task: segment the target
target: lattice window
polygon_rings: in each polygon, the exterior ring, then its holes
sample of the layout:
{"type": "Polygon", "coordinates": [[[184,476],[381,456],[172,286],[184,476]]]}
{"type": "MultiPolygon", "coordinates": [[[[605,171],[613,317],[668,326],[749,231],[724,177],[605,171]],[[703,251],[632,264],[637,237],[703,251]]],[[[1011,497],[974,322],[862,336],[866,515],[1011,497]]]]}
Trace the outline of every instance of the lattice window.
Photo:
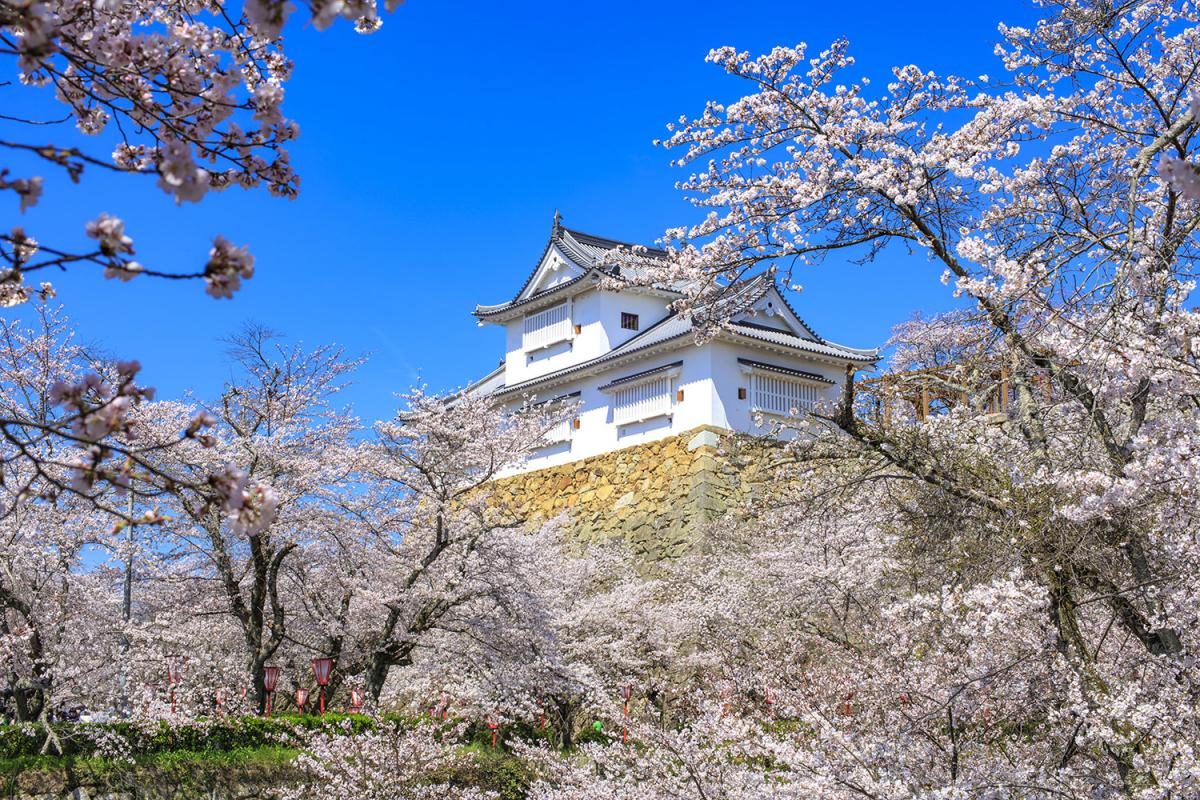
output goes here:
{"type": "Polygon", "coordinates": [[[622,312],[621,315],[621,328],[624,329],[637,331],[639,328],[639,315],[634,313],[622,312]]]}
{"type": "Polygon", "coordinates": [[[782,415],[800,414],[812,411],[820,396],[820,389],[808,382],[784,376],[758,372],[753,372],[751,378],[752,410],[782,415]]]}
{"type": "Polygon", "coordinates": [[[660,377],[644,381],[628,387],[615,389],[612,394],[613,419],[615,424],[622,425],[641,421],[670,414],[672,409],[671,376],[665,375],[660,377]]]}
{"type": "Polygon", "coordinates": [[[523,349],[527,351],[539,349],[572,338],[572,327],[570,315],[570,303],[569,301],[524,317],[523,349]]]}
{"type": "Polygon", "coordinates": [[[544,437],[544,442],[549,445],[556,444],[570,440],[572,429],[572,420],[569,418],[563,420],[548,430],[544,437]]]}

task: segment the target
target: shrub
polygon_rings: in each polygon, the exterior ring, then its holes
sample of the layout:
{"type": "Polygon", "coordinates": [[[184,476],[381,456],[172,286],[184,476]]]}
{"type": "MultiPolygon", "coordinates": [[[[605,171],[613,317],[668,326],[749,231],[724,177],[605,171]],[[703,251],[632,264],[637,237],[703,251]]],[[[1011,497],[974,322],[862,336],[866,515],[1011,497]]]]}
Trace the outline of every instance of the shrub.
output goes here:
{"type": "MultiPolygon", "coordinates": [[[[0,726],[0,759],[12,759],[40,755],[52,730],[61,747],[61,754],[50,747],[51,754],[70,756],[137,756],[176,751],[215,752],[297,745],[303,733],[332,728],[347,720],[353,734],[374,729],[378,723],[376,719],[362,715],[331,713],[322,716],[281,715],[273,718],[245,717],[180,721],[123,721],[99,723],[23,723],[0,726]]],[[[383,720],[407,727],[412,721],[387,715],[383,720]]]]}

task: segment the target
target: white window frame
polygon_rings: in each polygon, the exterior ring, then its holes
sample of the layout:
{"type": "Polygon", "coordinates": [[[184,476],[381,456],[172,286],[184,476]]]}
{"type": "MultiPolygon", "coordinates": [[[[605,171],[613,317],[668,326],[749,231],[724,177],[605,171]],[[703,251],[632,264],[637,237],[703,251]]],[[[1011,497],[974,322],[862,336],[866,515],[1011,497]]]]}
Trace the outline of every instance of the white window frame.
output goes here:
{"type": "Polygon", "coordinates": [[[751,412],[780,417],[802,416],[814,410],[828,384],[818,380],[762,368],[751,364],[740,364],[741,370],[749,378],[748,395],[751,412]],[[784,410],[781,403],[763,403],[764,398],[788,400],[788,407],[784,410]]]}
{"type": "Polygon", "coordinates": [[[572,339],[574,335],[571,298],[563,302],[526,315],[523,319],[522,348],[525,352],[535,352],[572,339]]]}
{"type": "Polygon", "coordinates": [[[609,395],[613,424],[618,427],[644,422],[651,419],[673,416],[676,399],[675,383],[681,369],[677,366],[603,389],[609,395]]]}

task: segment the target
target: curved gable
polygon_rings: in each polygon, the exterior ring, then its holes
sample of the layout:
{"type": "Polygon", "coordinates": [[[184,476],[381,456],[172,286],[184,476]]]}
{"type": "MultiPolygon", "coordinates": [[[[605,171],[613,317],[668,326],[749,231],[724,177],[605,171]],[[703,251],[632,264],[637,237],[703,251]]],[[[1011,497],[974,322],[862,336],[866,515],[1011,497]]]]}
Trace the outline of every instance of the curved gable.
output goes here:
{"type": "Polygon", "coordinates": [[[816,342],[824,341],[810,326],[801,319],[779,290],[777,285],[771,284],[748,309],[733,316],[731,322],[792,334],[800,338],[816,342]]]}
{"type": "Polygon", "coordinates": [[[540,263],[527,283],[513,301],[518,302],[580,277],[587,272],[587,267],[580,265],[568,257],[557,244],[552,243],[546,250],[540,263]]]}

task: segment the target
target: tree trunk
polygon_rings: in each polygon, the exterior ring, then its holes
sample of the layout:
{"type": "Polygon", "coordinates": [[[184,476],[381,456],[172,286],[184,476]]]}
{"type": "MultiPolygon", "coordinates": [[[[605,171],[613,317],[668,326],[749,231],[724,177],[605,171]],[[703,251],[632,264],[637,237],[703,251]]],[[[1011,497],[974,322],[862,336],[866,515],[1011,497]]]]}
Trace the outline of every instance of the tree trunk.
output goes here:
{"type": "Polygon", "coordinates": [[[261,715],[265,714],[267,695],[265,687],[265,659],[256,657],[251,659],[249,670],[251,674],[254,691],[255,701],[255,707],[257,714],[261,715]]]}
{"type": "Polygon", "coordinates": [[[384,685],[391,665],[379,653],[372,655],[367,672],[366,687],[368,693],[373,702],[378,703],[384,685]]]}
{"type": "Polygon", "coordinates": [[[559,744],[560,749],[565,751],[573,747],[575,739],[574,735],[577,718],[578,706],[568,699],[556,699],[554,703],[558,718],[559,744]]]}

